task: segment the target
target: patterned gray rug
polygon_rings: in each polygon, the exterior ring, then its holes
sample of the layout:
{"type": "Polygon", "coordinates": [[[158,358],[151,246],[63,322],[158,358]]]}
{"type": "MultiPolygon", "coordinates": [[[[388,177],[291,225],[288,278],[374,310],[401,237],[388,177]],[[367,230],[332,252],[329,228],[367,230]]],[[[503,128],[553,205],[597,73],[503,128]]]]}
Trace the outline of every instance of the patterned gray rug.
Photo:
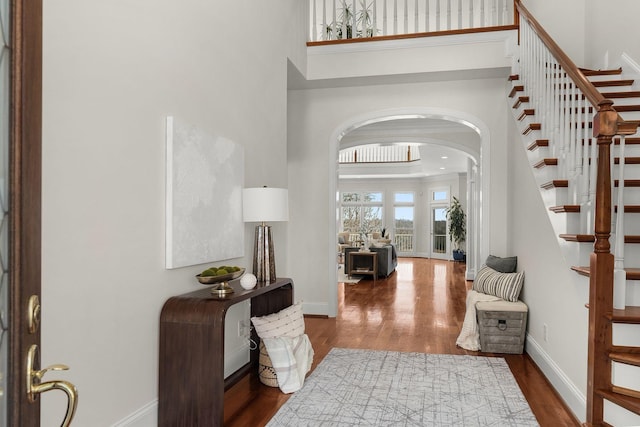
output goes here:
{"type": "Polygon", "coordinates": [[[333,348],[306,380],[303,388],[290,397],[268,424],[269,427],[288,426],[522,426],[538,426],[537,422],[518,386],[504,358],[360,350],[333,348]]]}

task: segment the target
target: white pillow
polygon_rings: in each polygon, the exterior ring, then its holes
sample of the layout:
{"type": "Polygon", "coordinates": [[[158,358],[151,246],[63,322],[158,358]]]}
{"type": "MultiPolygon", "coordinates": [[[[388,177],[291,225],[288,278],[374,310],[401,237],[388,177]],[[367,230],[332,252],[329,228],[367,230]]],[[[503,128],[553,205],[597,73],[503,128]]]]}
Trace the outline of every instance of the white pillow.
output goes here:
{"type": "Polygon", "coordinates": [[[304,334],[305,327],[301,303],[297,303],[276,313],[259,317],[252,317],[251,320],[259,337],[263,339],[265,338],[288,337],[294,338],[304,334]]]}

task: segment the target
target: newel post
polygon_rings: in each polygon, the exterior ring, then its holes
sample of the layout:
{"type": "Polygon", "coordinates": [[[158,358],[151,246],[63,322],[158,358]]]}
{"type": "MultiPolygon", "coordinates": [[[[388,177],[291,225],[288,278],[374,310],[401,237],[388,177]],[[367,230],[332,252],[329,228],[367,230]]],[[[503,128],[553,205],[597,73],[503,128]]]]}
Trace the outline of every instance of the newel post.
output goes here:
{"type": "Polygon", "coordinates": [[[603,398],[597,395],[598,390],[611,389],[611,363],[608,356],[612,343],[612,335],[611,324],[608,317],[613,313],[613,283],[614,257],[610,250],[611,216],[611,170],[610,161],[612,140],[617,131],[618,114],[612,109],[612,101],[604,100],[599,103],[599,109],[594,119],[593,128],[594,135],[597,139],[598,150],[595,218],[595,236],[594,251],[590,257],[589,323],[588,360],[587,419],[588,425],[600,425],[603,421],[603,398]]]}

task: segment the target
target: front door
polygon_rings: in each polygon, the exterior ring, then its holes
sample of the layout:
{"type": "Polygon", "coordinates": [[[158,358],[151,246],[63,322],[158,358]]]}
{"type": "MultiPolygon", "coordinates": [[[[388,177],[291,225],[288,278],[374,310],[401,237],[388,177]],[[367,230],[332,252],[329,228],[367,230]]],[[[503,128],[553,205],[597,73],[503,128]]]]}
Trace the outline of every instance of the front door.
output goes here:
{"type": "Polygon", "coordinates": [[[0,283],[0,427],[17,426],[40,426],[40,404],[38,393],[50,388],[63,390],[69,383],[40,381],[40,330],[41,248],[41,149],[42,81],[42,0],[0,0],[0,75],[0,283]]]}

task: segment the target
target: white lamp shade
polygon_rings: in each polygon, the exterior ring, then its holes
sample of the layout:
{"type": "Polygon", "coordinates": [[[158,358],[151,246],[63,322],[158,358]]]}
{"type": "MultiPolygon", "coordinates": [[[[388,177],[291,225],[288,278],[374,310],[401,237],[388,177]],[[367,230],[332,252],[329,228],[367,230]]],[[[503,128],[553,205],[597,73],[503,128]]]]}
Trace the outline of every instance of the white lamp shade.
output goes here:
{"type": "Polygon", "coordinates": [[[288,189],[263,187],[261,188],[249,188],[243,189],[243,214],[244,222],[265,222],[288,221],[289,217],[288,212],[288,189]]]}

